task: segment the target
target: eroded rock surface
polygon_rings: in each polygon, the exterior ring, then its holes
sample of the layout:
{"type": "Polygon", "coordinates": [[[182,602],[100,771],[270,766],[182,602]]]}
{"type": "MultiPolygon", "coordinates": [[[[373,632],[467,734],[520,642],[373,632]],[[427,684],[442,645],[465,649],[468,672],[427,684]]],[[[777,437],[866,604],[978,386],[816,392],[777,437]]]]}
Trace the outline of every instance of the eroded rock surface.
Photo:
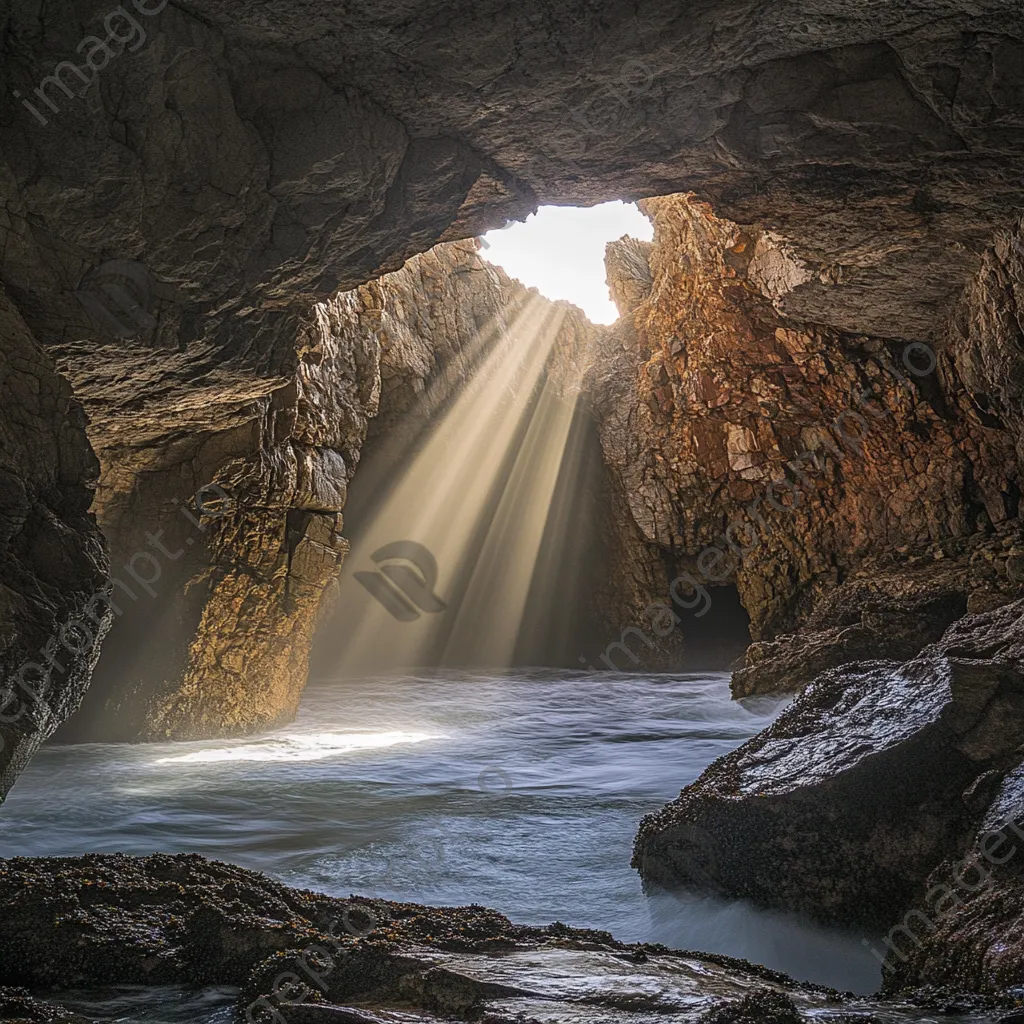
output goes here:
{"type": "MultiPolygon", "coordinates": [[[[338,510],[365,397],[355,394],[341,432],[303,422],[302,399],[318,391],[311,369],[326,352],[318,321],[338,296],[441,240],[466,237],[550,201],[583,203],[693,190],[738,224],[756,224],[750,280],[788,315],[863,335],[941,338],[946,314],[971,274],[989,274],[977,293],[997,295],[1008,257],[984,255],[992,237],[1020,213],[1024,163],[1018,6],[1005,0],[876,6],[855,16],[831,0],[802,5],[718,2],[682,13],[676,4],[503,4],[299,5],[287,0],[251,5],[138,0],[117,17],[101,1],[28,7],[9,0],[1,6],[0,280],[23,322],[72,380],[95,425],[97,447],[122,461],[101,508],[112,510],[130,494],[157,510],[157,529],[171,519],[157,493],[190,498],[210,470],[237,476],[238,490],[254,500],[207,527],[180,561],[161,554],[160,577],[174,594],[201,580],[140,634],[186,626],[162,646],[169,678],[202,693],[213,671],[253,687],[252,697],[215,695],[204,711],[171,702],[154,719],[153,734],[230,731],[276,720],[295,694],[310,616],[340,556],[338,510]],[[152,276],[152,296],[133,344],[115,343],[75,296],[98,269],[118,259],[140,261],[152,276]],[[217,646],[214,626],[243,620],[237,628],[258,651],[248,667],[233,640],[217,646]]],[[[1012,335],[1013,317],[999,313],[989,332],[968,330],[986,395],[1012,397],[1014,386],[985,339],[1012,335]]],[[[989,484],[954,458],[934,471],[940,492],[924,503],[958,512],[946,489],[967,491],[968,518],[989,484]]],[[[633,501],[644,543],[674,543],[656,474],[644,465],[649,494],[633,501]]],[[[793,596],[791,582],[754,594],[750,605],[777,611],[793,596]]],[[[749,464],[754,426],[740,422],[729,443],[732,457],[749,464]]],[[[138,551],[130,523],[114,544],[118,558],[138,551]]],[[[790,341],[810,359],[821,350],[799,332],[790,341]]],[[[917,492],[900,495],[914,529],[917,492]]],[[[944,443],[943,428],[925,417],[919,425],[944,443]]],[[[818,548],[803,568],[825,574],[818,548]]],[[[140,731],[130,712],[123,735],[140,731]]]]}
{"type": "Polygon", "coordinates": [[[537,0],[524,7],[453,5],[303,7],[286,0],[228,8],[202,0],[175,6],[139,2],[114,52],[95,74],[64,69],[73,95],[37,83],[61,61],[84,58],[81,40],[102,30],[107,8],[96,0],[67,11],[4,9],[5,229],[3,277],[43,341],[95,336],[71,295],[85,269],[111,256],[143,259],[168,288],[154,337],[173,350],[178,340],[206,338],[217,360],[264,377],[286,362],[294,333],[291,318],[444,239],[472,234],[544,201],[583,202],[696,190],[736,222],[764,221],[792,244],[795,272],[768,271],[793,315],[885,336],[896,321],[919,337],[938,330],[935,313],[951,301],[1018,197],[1022,153],[1019,12],[1012,2],[879,5],[857,19],[831,0],[801,6],[720,3],[683,15],[674,4],[567,3],[554,13],[537,0]]]}
{"type": "Polygon", "coordinates": [[[995,783],[1019,761],[1019,717],[1024,709],[1024,602],[1019,601],[994,611],[960,619],[938,642],[907,663],[866,661],[820,674],[770,728],[715,763],[663,810],[644,819],[635,845],[634,864],[649,882],[690,885],[806,914],[832,924],[887,927],[912,904],[929,872],[964,843],[986,810],[995,783]]]}
{"type": "Polygon", "coordinates": [[[995,797],[970,840],[935,869],[916,894],[912,905],[885,933],[872,937],[872,944],[883,965],[883,986],[890,991],[927,987],[937,991],[976,991],[986,993],[1018,991],[1024,982],[1024,928],[1021,917],[1024,876],[1024,768],[1018,766],[999,782],[999,776],[983,779],[988,797],[995,789],[995,797]]]}
{"type": "Polygon", "coordinates": [[[0,801],[37,748],[81,702],[111,616],[104,602],[107,563],[102,540],[89,507],[98,466],[85,434],[85,419],[67,381],[59,375],[4,292],[0,288],[0,624],[0,801]],[[66,648],[56,643],[61,636],[69,638],[66,648]]]}
{"type": "MultiPolygon", "coordinates": [[[[514,325],[526,308],[555,306],[483,260],[474,241],[443,244],[409,261],[403,269],[317,305],[296,337],[292,378],[253,402],[244,388],[224,388],[197,408],[176,389],[163,394],[168,418],[147,430],[151,409],[110,411],[104,403],[120,386],[113,374],[106,380],[85,355],[67,365],[92,417],[89,431],[104,466],[95,507],[112,549],[116,625],[108,638],[88,703],[63,734],[66,738],[181,739],[245,734],[292,719],[307,677],[311,643],[349,544],[343,537],[342,511],[366,442],[374,455],[363,492],[387,484],[412,445],[490,351],[512,343],[514,325]]],[[[562,303],[551,373],[571,378],[598,330],[575,308],[562,303]]],[[[121,347],[120,378],[151,371],[149,355],[121,347]]]]}
{"type": "MultiPolygon", "coordinates": [[[[678,952],[659,946],[621,944],[606,933],[553,925],[543,928],[520,926],[484,907],[435,908],[354,897],[342,899],[291,889],[250,871],[194,856],[108,857],[0,860],[0,903],[6,925],[0,935],[0,985],[20,985],[34,992],[119,985],[235,985],[241,988],[241,1004],[250,1020],[329,1021],[486,1019],[495,1023],[616,1020],[646,1022],[671,1014],[678,1020],[697,1021],[703,1013],[718,1009],[715,1020],[731,1019],[719,1009],[727,1001],[748,1011],[762,1004],[774,1014],[785,1006],[793,1019],[840,1000],[837,994],[725,956],[678,952]]],[[[768,1024],[778,1018],[767,1015],[754,1017],[768,1024]]]]}
{"type": "MultiPolygon", "coordinates": [[[[605,341],[591,380],[606,459],[622,486],[633,520],[664,564],[688,570],[708,586],[735,582],[756,642],[734,684],[737,694],[799,688],[825,668],[864,657],[910,658],[968,609],[981,611],[1020,596],[1017,435],[1009,423],[984,410],[978,392],[985,352],[1009,345],[1007,314],[994,317],[1001,334],[932,348],[915,341],[903,323],[886,338],[846,333],[781,315],[780,291],[796,272],[791,251],[771,232],[726,221],[690,196],[677,194],[641,203],[656,228],[652,247],[627,240],[609,245],[608,276],[624,317],[605,341]]],[[[1002,242],[983,270],[989,301],[1009,252],[1002,242]]],[[[972,285],[974,323],[986,324],[972,285]]]]}

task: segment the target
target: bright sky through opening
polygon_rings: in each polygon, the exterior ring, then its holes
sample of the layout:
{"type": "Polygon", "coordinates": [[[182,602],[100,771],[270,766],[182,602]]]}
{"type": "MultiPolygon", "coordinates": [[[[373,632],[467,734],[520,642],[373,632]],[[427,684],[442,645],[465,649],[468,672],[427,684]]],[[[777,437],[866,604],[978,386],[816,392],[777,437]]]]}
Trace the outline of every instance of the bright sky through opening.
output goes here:
{"type": "Polygon", "coordinates": [[[615,201],[588,208],[543,206],[523,223],[515,223],[484,235],[487,246],[482,255],[528,286],[535,287],[550,300],[565,299],[580,307],[593,323],[611,324],[619,317],[605,282],[604,252],[606,243],[627,235],[649,241],[653,238],[653,227],[634,204],[615,201]]]}

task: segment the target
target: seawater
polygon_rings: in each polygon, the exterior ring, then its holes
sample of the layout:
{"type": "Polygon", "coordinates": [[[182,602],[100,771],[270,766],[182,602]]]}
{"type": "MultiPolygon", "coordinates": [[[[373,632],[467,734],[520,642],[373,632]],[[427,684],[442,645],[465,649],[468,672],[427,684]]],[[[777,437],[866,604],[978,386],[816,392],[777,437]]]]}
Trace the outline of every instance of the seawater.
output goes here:
{"type": "Polygon", "coordinates": [[[645,892],[629,861],[639,819],[673,798],[709,764],[767,726],[783,707],[779,700],[732,701],[726,674],[640,676],[519,670],[501,673],[439,673],[353,680],[321,680],[309,685],[296,723],[254,739],[170,744],[50,746],[39,752],[0,811],[0,853],[5,856],[71,855],[89,852],[196,852],[266,872],[285,883],[338,895],[361,894],[432,904],[485,904],[524,924],[564,923],[608,930],[619,940],[660,942],[676,948],[728,953],[813,981],[867,994],[880,983],[879,965],[856,935],[835,934],[786,915],[762,912],[742,903],[694,895],[645,892]]]}

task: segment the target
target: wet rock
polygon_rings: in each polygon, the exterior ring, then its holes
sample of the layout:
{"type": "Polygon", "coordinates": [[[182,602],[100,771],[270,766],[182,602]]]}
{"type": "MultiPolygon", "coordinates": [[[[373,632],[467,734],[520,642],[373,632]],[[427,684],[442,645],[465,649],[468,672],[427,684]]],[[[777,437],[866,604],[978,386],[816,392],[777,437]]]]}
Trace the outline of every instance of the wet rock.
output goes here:
{"type": "Polygon", "coordinates": [[[760,989],[735,1002],[723,1004],[708,1011],[700,1017],[699,1024],[797,1024],[801,1019],[796,1007],[792,1000],[780,992],[768,989],[760,989]]]}
{"type": "Polygon", "coordinates": [[[388,1024],[400,1018],[390,1015],[384,1016],[365,1010],[350,1007],[327,1004],[306,1004],[299,1006],[291,1006],[283,1007],[279,1015],[292,1024],[388,1024]]]}
{"type": "Polygon", "coordinates": [[[964,614],[992,610],[1012,601],[1020,592],[1018,587],[993,566],[1007,536],[974,535],[953,556],[937,561],[930,558],[896,562],[890,555],[885,565],[868,559],[849,578],[818,599],[799,632],[751,644],[744,657],[744,665],[732,675],[731,688],[735,696],[798,691],[825,670],[860,660],[874,659],[909,660],[926,646],[939,640],[947,628],[964,614]]]}
{"type": "MultiPolygon", "coordinates": [[[[193,856],[94,855],[78,858],[0,860],[0,985],[20,984],[34,991],[117,985],[235,985],[241,987],[240,1005],[248,1021],[284,1020],[298,1024],[363,1024],[412,1019],[484,1019],[492,1022],[623,1019],[648,1020],[651,1014],[693,1021],[724,1000],[741,1001],[753,991],[768,989],[742,1005],[775,1008],[791,998],[807,1012],[836,1000],[837,994],[728,957],[679,952],[653,945],[623,945],[604,932],[575,929],[558,923],[544,928],[518,926],[486,907],[434,908],[355,897],[340,899],[288,888],[254,872],[193,856]]],[[[39,1024],[57,1024],[63,1017],[41,1018],[39,1024]]]]}
{"type": "Polygon", "coordinates": [[[86,1018],[55,1005],[32,998],[27,989],[6,987],[0,987],[0,1021],[15,1021],[30,1024],[86,1024],[86,1018]]]}
{"type": "Polygon", "coordinates": [[[633,862],[647,882],[705,888],[767,906],[797,911],[831,924],[888,927],[913,901],[926,877],[973,830],[991,774],[1009,771],[1021,740],[1019,717],[1024,710],[1024,602],[1018,601],[995,611],[961,619],[936,643],[905,664],[880,661],[861,662],[820,675],[770,728],[711,766],[670,805],[641,822],[633,862]]]}
{"type": "Polygon", "coordinates": [[[984,812],[975,831],[959,849],[934,870],[915,895],[914,903],[886,933],[870,937],[878,958],[883,961],[883,987],[888,991],[978,992],[995,995],[1009,990],[1019,995],[1024,976],[1024,766],[1019,765],[1003,778],[992,779],[996,792],[987,794],[984,812]]]}

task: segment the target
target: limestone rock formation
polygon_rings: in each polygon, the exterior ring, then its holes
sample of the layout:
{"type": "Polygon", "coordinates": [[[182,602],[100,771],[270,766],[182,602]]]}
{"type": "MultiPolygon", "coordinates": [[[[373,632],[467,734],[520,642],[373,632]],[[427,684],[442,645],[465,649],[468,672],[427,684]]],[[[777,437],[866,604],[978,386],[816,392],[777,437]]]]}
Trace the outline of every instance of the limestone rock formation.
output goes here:
{"type": "MultiPolygon", "coordinates": [[[[112,550],[115,618],[87,705],[62,734],[67,738],[138,740],[201,738],[249,733],[293,719],[308,673],[310,647],[347,549],[341,514],[371,426],[369,478],[359,483],[372,492],[375,475],[385,477],[490,349],[511,343],[510,327],[527,303],[550,303],[482,259],[475,241],[441,244],[395,272],[314,307],[296,339],[292,377],[253,402],[243,386],[225,386],[198,409],[174,390],[165,395],[167,418],[145,429],[153,408],[111,411],[106,404],[117,382],[101,380],[90,358],[65,354],[66,366],[91,416],[89,432],[103,467],[95,508],[112,550]]],[[[556,343],[555,374],[579,363],[595,329],[574,307],[567,307],[556,343]]],[[[121,347],[120,377],[152,371],[147,354],[121,347]]]]}
{"type": "Polygon", "coordinates": [[[951,852],[962,848],[982,819],[1000,779],[1020,761],[1019,719],[1024,709],[1024,600],[962,619],[948,629],[942,639],[905,664],[869,660],[822,673],[768,729],[710,767],[663,810],[644,819],[635,845],[634,864],[649,882],[694,885],[764,905],[794,910],[833,924],[888,928],[913,906],[927,877],[951,852]]]}
{"type": "MultiPolygon", "coordinates": [[[[291,476],[266,512],[251,507],[227,513],[191,540],[224,566],[224,580],[198,584],[212,602],[190,596],[139,630],[151,634],[183,622],[167,672],[197,660],[186,649],[195,630],[238,615],[251,579],[260,602],[279,608],[286,591],[307,616],[339,553],[336,499],[352,467],[329,430],[305,426],[286,389],[298,386],[301,343],[340,289],[353,289],[442,240],[465,238],[547,201],[583,203],[693,190],[737,223],[758,225],[754,278],[788,315],[863,335],[941,338],[945,315],[967,279],[987,267],[986,246],[1022,208],[1019,185],[1024,164],[1018,8],[1007,0],[877,5],[855,18],[831,0],[801,5],[714,2],[694,12],[672,3],[524,4],[300,5],[284,0],[255,5],[137,0],[113,10],[98,0],[39,6],[0,2],[0,283],[36,343],[54,354],[104,438],[97,447],[123,453],[119,479],[146,505],[151,475],[179,474],[182,503],[207,482],[200,471],[232,463],[245,494],[266,494],[264,471],[291,476]],[[136,260],[150,277],[145,301],[130,309],[134,342],[113,341],[98,285],[110,264],[136,260]]],[[[275,720],[274,701],[290,701],[300,664],[282,649],[291,627],[257,613],[267,632],[263,660],[286,678],[243,703],[214,701],[209,712],[231,722],[275,720]]],[[[198,553],[158,569],[176,594],[210,562],[198,553]]],[[[171,702],[156,733],[197,726],[171,702]]],[[[741,430],[732,435],[732,457],[752,464],[751,438],[741,430]]],[[[15,616],[2,623],[14,646],[35,649],[15,616]]],[[[782,607],[792,586],[755,595],[758,608],[782,607]]],[[[953,458],[935,477],[954,490],[964,467],[953,458]]],[[[224,652],[224,672],[242,679],[236,648],[224,652]]],[[[115,566],[143,551],[132,539],[116,551],[115,566]]],[[[664,499],[649,471],[644,507],[664,499]]],[[[77,683],[61,699],[58,720],[75,704],[77,683]]],[[[966,484],[972,504],[989,483],[966,484]]],[[[980,353],[971,365],[986,373],[993,361],[980,353]]],[[[144,578],[158,570],[141,556],[136,563],[144,578]]],[[[150,583],[127,583],[141,602],[150,583]]],[[[155,520],[173,542],[169,516],[155,520]]],[[[130,500],[124,490],[101,510],[130,500]]]]}

